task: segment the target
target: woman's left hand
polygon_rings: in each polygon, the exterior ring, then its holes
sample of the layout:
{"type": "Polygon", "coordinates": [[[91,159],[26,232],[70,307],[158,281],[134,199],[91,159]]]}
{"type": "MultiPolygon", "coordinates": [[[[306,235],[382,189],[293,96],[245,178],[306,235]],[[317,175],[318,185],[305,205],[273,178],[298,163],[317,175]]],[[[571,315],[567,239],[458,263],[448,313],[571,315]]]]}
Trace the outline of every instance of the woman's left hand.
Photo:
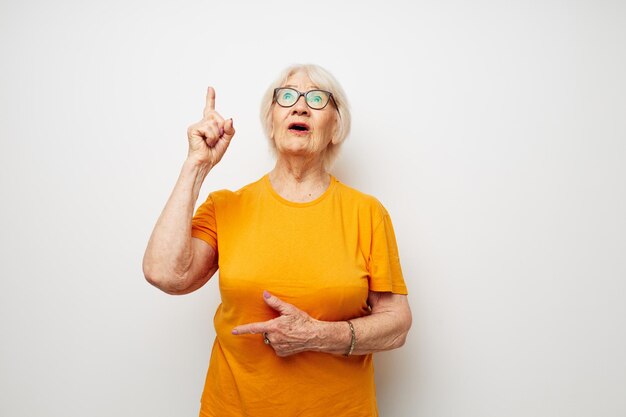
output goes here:
{"type": "Polygon", "coordinates": [[[291,355],[305,351],[318,350],[319,346],[318,336],[322,322],[311,318],[307,313],[269,293],[270,292],[264,291],[263,298],[267,305],[278,312],[280,316],[264,322],[251,323],[235,327],[232,332],[234,335],[253,334],[261,334],[269,340],[269,344],[275,351],[277,355],[282,357],[291,355]]]}

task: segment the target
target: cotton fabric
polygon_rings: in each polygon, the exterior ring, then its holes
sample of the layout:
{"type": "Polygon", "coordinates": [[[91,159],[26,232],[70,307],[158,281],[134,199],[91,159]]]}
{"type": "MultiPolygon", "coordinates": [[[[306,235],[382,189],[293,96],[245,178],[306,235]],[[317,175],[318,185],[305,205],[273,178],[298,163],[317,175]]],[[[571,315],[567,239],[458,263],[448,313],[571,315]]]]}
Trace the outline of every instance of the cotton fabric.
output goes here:
{"type": "Polygon", "coordinates": [[[197,210],[192,222],[192,237],[204,240],[218,252],[220,303],[214,318],[216,335],[201,402],[201,416],[230,417],[304,416],[308,417],[325,416],[377,416],[372,354],[347,357],[317,352],[305,352],[283,358],[276,356],[271,346],[263,344],[263,335],[232,335],[232,329],[238,325],[269,320],[280,315],[263,302],[264,290],[297,307],[319,321],[342,321],[368,315],[367,297],[369,290],[408,294],[402,274],[394,231],[389,214],[378,200],[345,185],[332,176],[329,187],[319,198],[307,203],[295,203],[282,198],[272,187],[269,177],[265,177],[234,192],[226,190],[213,192],[197,210]]]}

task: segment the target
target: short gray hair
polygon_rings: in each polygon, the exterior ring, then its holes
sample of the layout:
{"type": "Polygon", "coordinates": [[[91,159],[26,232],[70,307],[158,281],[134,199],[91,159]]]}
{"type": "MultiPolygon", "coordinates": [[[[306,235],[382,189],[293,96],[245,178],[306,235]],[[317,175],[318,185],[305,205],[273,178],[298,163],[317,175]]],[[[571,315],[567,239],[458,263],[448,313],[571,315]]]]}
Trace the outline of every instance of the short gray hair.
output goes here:
{"type": "Polygon", "coordinates": [[[340,146],[349,134],[351,126],[351,116],[346,95],[339,83],[331,73],[325,69],[317,65],[311,64],[297,64],[289,67],[282,71],[278,78],[269,86],[262,99],[260,116],[263,129],[273,151],[276,152],[276,146],[271,136],[272,128],[272,115],[274,92],[275,88],[283,86],[291,75],[300,72],[304,72],[319,89],[330,91],[333,95],[334,101],[339,114],[338,123],[337,136],[334,143],[330,142],[324,155],[324,163],[327,168],[330,167],[338,155],[340,146]]]}

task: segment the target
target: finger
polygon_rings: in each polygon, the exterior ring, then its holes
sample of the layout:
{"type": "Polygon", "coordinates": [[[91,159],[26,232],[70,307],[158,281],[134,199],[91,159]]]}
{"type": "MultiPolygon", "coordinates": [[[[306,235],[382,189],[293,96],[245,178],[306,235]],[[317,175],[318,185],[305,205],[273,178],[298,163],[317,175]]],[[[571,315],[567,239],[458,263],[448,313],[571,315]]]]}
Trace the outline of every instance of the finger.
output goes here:
{"type": "Polygon", "coordinates": [[[219,128],[215,122],[203,122],[196,126],[195,125],[195,130],[210,147],[213,147],[219,138],[219,128]]]}
{"type": "Polygon", "coordinates": [[[224,118],[217,112],[216,111],[212,111],[209,117],[211,120],[215,120],[220,127],[223,127],[225,122],[224,118]]]}
{"type": "Polygon", "coordinates": [[[210,112],[214,111],[215,107],[215,91],[212,86],[211,88],[210,85],[207,90],[205,108],[203,114],[203,115],[206,119],[210,113],[210,112]]]}
{"type": "Polygon", "coordinates": [[[235,327],[232,331],[232,335],[255,334],[261,334],[265,332],[269,331],[269,322],[258,322],[254,323],[250,323],[235,327]]]}
{"type": "Polygon", "coordinates": [[[224,123],[219,121],[220,120],[213,119],[203,120],[202,124],[205,128],[213,133],[212,136],[214,136],[217,140],[217,138],[221,138],[224,133],[224,123]]]}
{"type": "Polygon", "coordinates": [[[220,137],[223,131],[223,124],[215,120],[210,120],[206,122],[215,133],[217,137],[220,137]]]}
{"type": "Polygon", "coordinates": [[[216,126],[210,125],[207,129],[208,134],[205,137],[205,141],[209,147],[213,148],[218,142],[220,138],[219,137],[219,130],[216,126]]]}
{"type": "Polygon", "coordinates": [[[278,298],[279,297],[274,296],[267,291],[264,291],[263,296],[264,300],[268,306],[277,311],[282,315],[287,314],[293,313],[297,308],[291,304],[285,302],[278,298]]]}
{"type": "Polygon", "coordinates": [[[235,130],[233,124],[233,119],[231,118],[224,123],[223,128],[223,138],[227,140],[228,141],[230,141],[235,134],[235,130]]]}
{"type": "Polygon", "coordinates": [[[198,137],[204,140],[206,140],[207,137],[211,136],[211,130],[209,126],[204,124],[197,124],[189,127],[188,131],[188,135],[190,138],[193,137],[198,137]]]}

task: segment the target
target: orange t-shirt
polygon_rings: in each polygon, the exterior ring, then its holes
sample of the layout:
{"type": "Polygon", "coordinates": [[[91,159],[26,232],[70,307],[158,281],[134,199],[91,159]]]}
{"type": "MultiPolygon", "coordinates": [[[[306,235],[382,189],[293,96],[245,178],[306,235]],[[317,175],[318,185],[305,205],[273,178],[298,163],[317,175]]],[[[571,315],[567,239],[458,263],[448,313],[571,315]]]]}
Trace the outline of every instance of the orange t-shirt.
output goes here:
{"type": "Polygon", "coordinates": [[[201,415],[218,417],[319,416],[377,416],[372,354],[345,356],[316,352],[305,352],[282,358],[277,356],[271,346],[265,345],[261,335],[232,335],[231,330],[238,325],[269,320],[279,315],[263,302],[263,289],[297,307],[320,321],[341,321],[369,314],[367,299],[369,290],[407,294],[401,270],[393,227],[387,211],[376,199],[346,186],[333,177],[327,190],[316,200],[305,203],[289,202],[276,193],[267,175],[235,192],[224,190],[211,193],[197,211],[192,222],[192,236],[204,240],[218,251],[220,293],[222,302],[214,317],[216,335],[202,399],[201,415]]]}

